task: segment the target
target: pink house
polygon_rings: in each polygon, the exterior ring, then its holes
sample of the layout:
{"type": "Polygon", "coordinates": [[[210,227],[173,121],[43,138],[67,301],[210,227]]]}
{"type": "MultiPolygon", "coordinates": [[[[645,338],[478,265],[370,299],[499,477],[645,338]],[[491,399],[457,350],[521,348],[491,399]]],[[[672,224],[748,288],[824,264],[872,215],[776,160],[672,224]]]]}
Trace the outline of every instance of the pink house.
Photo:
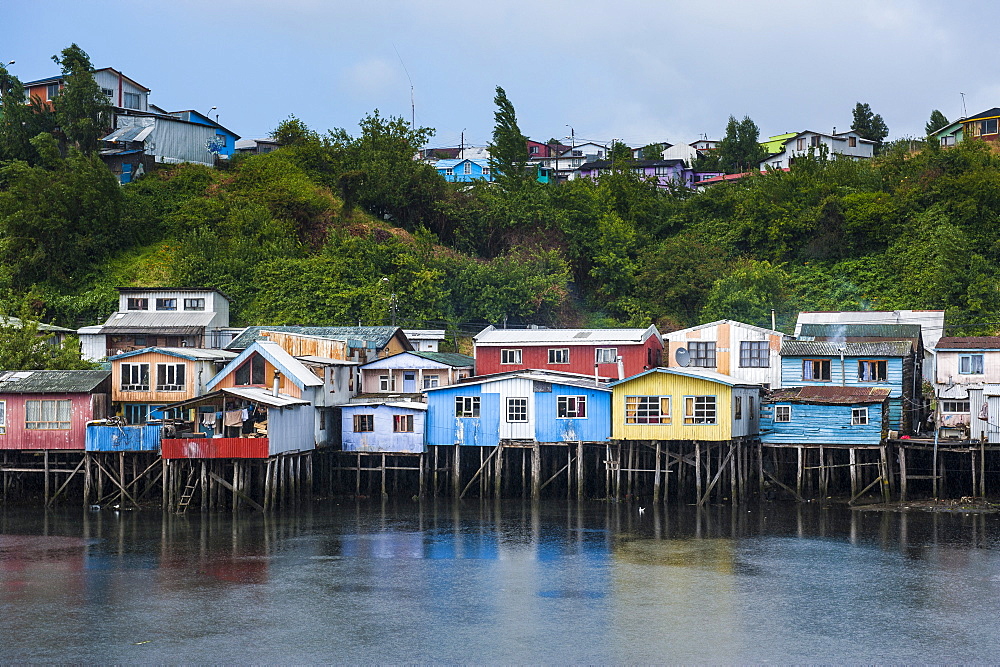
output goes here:
{"type": "Polygon", "coordinates": [[[0,372],[0,450],[85,450],[87,421],[106,418],[110,402],[110,371],[98,370],[56,371],[51,370],[0,372]]]}

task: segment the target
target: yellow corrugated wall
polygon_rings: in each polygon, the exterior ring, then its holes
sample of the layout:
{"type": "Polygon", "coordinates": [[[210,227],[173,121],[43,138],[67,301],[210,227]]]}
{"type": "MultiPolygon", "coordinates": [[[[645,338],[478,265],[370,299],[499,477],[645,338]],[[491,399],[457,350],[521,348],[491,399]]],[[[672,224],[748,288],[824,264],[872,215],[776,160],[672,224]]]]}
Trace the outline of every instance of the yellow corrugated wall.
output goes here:
{"type": "Polygon", "coordinates": [[[709,380],[662,373],[650,373],[613,387],[613,413],[612,438],[626,440],[681,440],[726,441],[731,439],[732,425],[732,410],[731,405],[732,387],[709,380]],[[625,424],[625,396],[671,396],[671,424],[625,424]],[[717,425],[683,425],[683,397],[692,396],[715,395],[717,399],[717,425]]]}

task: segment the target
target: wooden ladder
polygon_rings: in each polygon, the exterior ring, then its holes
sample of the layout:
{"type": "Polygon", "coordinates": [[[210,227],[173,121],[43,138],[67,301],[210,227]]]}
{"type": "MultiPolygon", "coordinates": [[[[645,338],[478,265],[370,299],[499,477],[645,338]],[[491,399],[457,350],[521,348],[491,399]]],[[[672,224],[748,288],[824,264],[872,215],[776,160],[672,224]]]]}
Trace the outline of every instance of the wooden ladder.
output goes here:
{"type": "Polygon", "coordinates": [[[193,466],[189,474],[184,491],[178,501],[176,512],[180,514],[185,513],[198,487],[198,481],[193,466]]]}

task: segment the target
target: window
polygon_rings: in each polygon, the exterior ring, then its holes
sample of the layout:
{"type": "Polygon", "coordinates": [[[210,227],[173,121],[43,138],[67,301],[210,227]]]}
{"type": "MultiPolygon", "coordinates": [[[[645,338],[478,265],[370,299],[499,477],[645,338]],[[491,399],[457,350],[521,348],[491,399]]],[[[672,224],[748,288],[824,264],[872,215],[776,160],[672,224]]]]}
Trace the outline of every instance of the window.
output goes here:
{"type": "Polygon", "coordinates": [[[852,425],[868,425],[868,407],[853,407],[851,416],[852,420],[852,425]]]}
{"type": "Polygon", "coordinates": [[[805,150],[806,146],[806,138],[802,137],[796,139],[796,150],[805,150]]]}
{"type": "Polygon", "coordinates": [[[26,400],[26,417],[25,428],[31,430],[69,430],[71,425],[71,410],[72,400],[26,400]]]}
{"type": "Polygon", "coordinates": [[[993,119],[983,120],[978,123],[979,127],[979,135],[997,134],[997,119],[993,119]]]}
{"type": "Polygon", "coordinates": [[[184,298],[184,311],[205,311],[205,298],[184,298]]]}
{"type": "Polygon", "coordinates": [[[970,413],[970,400],[962,400],[958,401],[941,401],[941,412],[946,413],[970,413]]]}
{"type": "Polygon", "coordinates": [[[423,389],[438,387],[439,385],[439,375],[423,375],[423,389]]]}
{"type": "Polygon", "coordinates": [[[124,92],[124,107],[131,109],[140,109],[140,96],[138,93],[124,92]]]}
{"type": "Polygon", "coordinates": [[[755,407],[755,401],[753,395],[748,398],[748,416],[751,421],[756,418],[755,407]]]}
{"type": "Polygon", "coordinates": [[[157,364],[156,371],[156,378],[157,390],[170,392],[175,391],[184,391],[186,387],[185,374],[185,369],[186,365],[182,363],[175,364],[157,364]]]}
{"type": "Polygon", "coordinates": [[[802,379],[816,381],[831,381],[831,364],[830,360],[806,359],[803,362],[803,370],[802,379]]]}
{"type": "Polygon", "coordinates": [[[522,364],[522,349],[501,349],[501,364],[522,364]]]}
{"type": "Polygon", "coordinates": [[[740,367],[762,368],[766,368],[770,366],[770,345],[768,341],[742,341],[740,344],[740,367]]]}
{"type": "Polygon", "coordinates": [[[791,405],[776,405],[774,408],[774,421],[777,423],[789,423],[791,420],[791,405]]]}
{"type": "Polygon", "coordinates": [[[266,384],[264,359],[259,354],[255,354],[251,359],[246,362],[236,370],[234,378],[235,384],[239,386],[262,385],[266,384]]]}
{"type": "Polygon", "coordinates": [[[879,361],[873,360],[859,360],[858,365],[858,380],[861,382],[885,382],[887,379],[887,363],[884,359],[879,361]]]}
{"type": "Polygon", "coordinates": [[[810,146],[814,148],[818,148],[820,145],[820,137],[817,135],[813,135],[815,136],[810,137],[810,146]]]}
{"type": "Polygon", "coordinates": [[[712,368],[716,367],[716,346],[715,342],[690,342],[688,347],[690,362],[690,366],[712,368]]]}
{"type": "Polygon", "coordinates": [[[59,93],[60,87],[58,83],[53,83],[46,86],[47,99],[50,100],[54,99],[59,93]]]}
{"type": "Polygon", "coordinates": [[[968,355],[961,355],[959,361],[959,373],[964,375],[977,374],[984,374],[984,358],[982,354],[970,354],[968,355]]]}
{"type": "Polygon", "coordinates": [[[528,422],[527,411],[527,398],[507,398],[507,423],[528,422]]]}
{"type": "Polygon", "coordinates": [[[6,420],[6,401],[0,401],[0,435],[5,434],[6,420]]]}
{"type": "Polygon", "coordinates": [[[557,418],[586,418],[586,396],[557,396],[557,418]]]}
{"type": "Polygon", "coordinates": [[[177,311],[177,298],[156,298],[156,311],[177,311]]]}
{"type": "Polygon", "coordinates": [[[121,381],[120,386],[121,391],[149,391],[149,363],[122,363],[120,369],[120,377],[121,381]]]}
{"type": "Polygon", "coordinates": [[[106,88],[102,88],[101,90],[104,95],[107,96],[112,103],[114,102],[114,94],[115,94],[113,89],[106,88]]]}
{"type": "Polygon", "coordinates": [[[140,310],[144,311],[148,309],[148,298],[127,298],[127,310],[131,311],[140,310]]]}
{"type": "Polygon", "coordinates": [[[569,364],[569,348],[560,348],[558,349],[548,349],[548,364],[569,364]]]}
{"type": "Polygon", "coordinates": [[[940,142],[940,146],[953,146],[955,143],[955,136],[953,135],[941,137],[940,142]]]}
{"type": "Polygon", "coordinates": [[[855,148],[857,145],[857,137],[851,136],[849,137],[848,138],[848,146],[851,148],[855,148]]]}
{"type": "Polygon", "coordinates": [[[463,166],[463,173],[466,174],[471,174],[472,172],[472,164],[469,162],[465,162],[463,166]]]}
{"type": "Polygon", "coordinates": [[[490,174],[490,170],[488,167],[484,167],[481,172],[485,175],[489,175],[490,174]]]}
{"type": "Polygon", "coordinates": [[[734,416],[735,420],[742,420],[742,397],[737,395],[734,399],[734,416]]]}
{"type": "Polygon", "coordinates": [[[685,404],[684,424],[689,425],[712,425],[716,424],[716,396],[688,396],[684,398],[685,404]]]}
{"type": "Polygon", "coordinates": [[[451,168],[446,168],[445,171],[445,175],[450,176],[454,175],[453,174],[453,169],[451,168]]]}
{"type": "Polygon", "coordinates": [[[379,375],[379,391],[386,392],[395,390],[395,376],[391,374],[385,375],[379,375]]]}
{"type": "Polygon", "coordinates": [[[413,415],[393,415],[393,428],[394,432],[413,432],[414,430],[413,415]]]}
{"type": "Polygon", "coordinates": [[[353,422],[354,432],[374,432],[374,414],[357,414],[353,416],[353,422]]]}
{"type": "Polygon", "coordinates": [[[625,396],[625,424],[671,424],[670,403],[670,396],[625,396]]]}
{"type": "Polygon", "coordinates": [[[145,347],[147,343],[146,342],[146,336],[133,336],[133,345],[141,347],[145,347]]]}
{"type": "Polygon", "coordinates": [[[456,417],[461,418],[478,418],[480,415],[480,397],[458,396],[456,399],[456,417]]]}
{"type": "Polygon", "coordinates": [[[595,363],[599,364],[610,363],[616,363],[618,354],[617,352],[617,348],[597,348],[595,351],[595,363]]]}

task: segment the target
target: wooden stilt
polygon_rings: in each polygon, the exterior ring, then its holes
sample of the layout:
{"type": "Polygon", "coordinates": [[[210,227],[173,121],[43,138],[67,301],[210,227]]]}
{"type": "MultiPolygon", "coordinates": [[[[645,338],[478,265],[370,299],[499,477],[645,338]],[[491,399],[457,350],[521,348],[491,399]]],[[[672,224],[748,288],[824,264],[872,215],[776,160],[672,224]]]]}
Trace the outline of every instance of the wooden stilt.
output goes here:
{"type": "Polygon", "coordinates": [[[856,498],[858,490],[858,470],[856,456],[856,448],[849,448],[849,466],[851,490],[851,496],[856,498]]]}
{"type": "Polygon", "coordinates": [[[461,445],[454,445],[454,453],[452,479],[453,495],[456,499],[460,497],[461,493],[460,456],[460,451],[461,445]]]}
{"type": "Polygon", "coordinates": [[[702,496],[701,454],[700,442],[696,441],[694,444],[695,456],[695,475],[696,497],[700,500],[702,496]]]}
{"type": "Polygon", "coordinates": [[[498,445],[498,449],[495,456],[494,464],[493,487],[493,495],[496,500],[500,500],[502,493],[502,473],[504,446],[502,440],[498,445]]]}
{"type": "Polygon", "coordinates": [[[803,447],[799,446],[797,449],[797,471],[796,492],[799,497],[802,497],[803,491],[804,460],[804,454],[803,447]]]}
{"type": "Polygon", "coordinates": [[[907,475],[906,446],[900,446],[899,449],[900,483],[900,500],[904,502],[907,500],[908,484],[907,475]]]}
{"type": "Polygon", "coordinates": [[[388,495],[386,489],[386,455],[383,453],[381,456],[381,463],[380,467],[381,479],[381,497],[385,499],[388,495]]]}
{"type": "Polygon", "coordinates": [[[532,468],[531,475],[531,495],[532,501],[536,501],[540,500],[541,486],[542,483],[541,476],[542,467],[541,462],[541,450],[538,442],[533,442],[531,453],[531,464],[532,468]]]}
{"type": "Polygon", "coordinates": [[[50,494],[50,475],[49,454],[48,450],[43,451],[44,479],[44,501],[46,506],[48,506],[50,494]]]}
{"type": "Polygon", "coordinates": [[[986,495],[985,472],[985,444],[983,440],[980,440],[979,447],[979,480],[980,484],[979,489],[979,496],[985,499],[986,495]]]}
{"type": "Polygon", "coordinates": [[[739,449],[738,442],[730,441],[730,461],[729,465],[730,475],[730,489],[731,505],[738,505],[739,497],[737,478],[737,464],[739,449]]]}
{"type": "Polygon", "coordinates": [[[654,504],[659,503],[661,491],[661,441],[655,441],[655,454],[654,477],[653,500],[654,504]]]}

